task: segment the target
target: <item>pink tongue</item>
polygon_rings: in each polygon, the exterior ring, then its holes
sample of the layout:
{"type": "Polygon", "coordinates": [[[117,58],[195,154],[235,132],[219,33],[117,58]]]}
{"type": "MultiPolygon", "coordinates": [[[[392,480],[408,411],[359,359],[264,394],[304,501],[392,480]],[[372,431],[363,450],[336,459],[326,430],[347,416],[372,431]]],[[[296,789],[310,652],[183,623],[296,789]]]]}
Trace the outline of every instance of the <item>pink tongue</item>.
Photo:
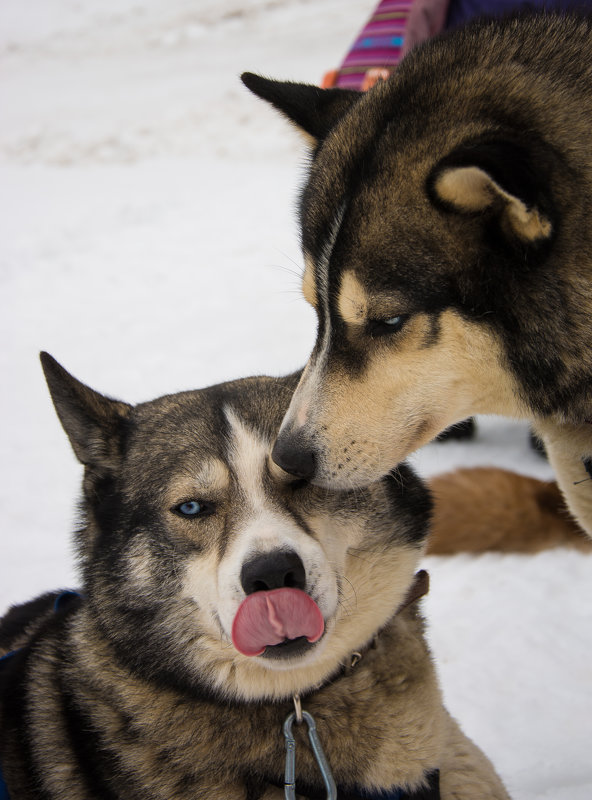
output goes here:
{"type": "Polygon", "coordinates": [[[320,610],[312,598],[301,590],[292,588],[281,588],[268,591],[259,591],[247,596],[238,609],[232,627],[232,640],[237,650],[247,656],[261,655],[267,646],[279,644],[287,640],[305,636],[310,642],[315,642],[322,636],[324,629],[324,621],[320,610]]]}

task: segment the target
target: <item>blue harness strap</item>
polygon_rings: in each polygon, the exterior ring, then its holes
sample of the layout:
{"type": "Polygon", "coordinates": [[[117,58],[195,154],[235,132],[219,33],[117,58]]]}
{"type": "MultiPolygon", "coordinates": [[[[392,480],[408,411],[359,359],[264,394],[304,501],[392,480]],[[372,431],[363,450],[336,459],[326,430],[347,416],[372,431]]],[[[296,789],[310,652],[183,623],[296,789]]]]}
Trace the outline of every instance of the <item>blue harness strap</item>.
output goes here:
{"type": "Polygon", "coordinates": [[[4,781],[0,765],[0,800],[10,800],[9,793],[8,795],[8,790],[4,781]]]}
{"type": "Polygon", "coordinates": [[[67,605],[68,601],[74,598],[80,598],[84,596],[80,592],[73,590],[63,590],[55,599],[53,609],[56,614],[63,609],[67,605]]]}
{"type": "Polygon", "coordinates": [[[0,671],[5,668],[8,664],[11,658],[15,656],[20,650],[15,650],[9,652],[0,658],[0,671]]]}
{"type": "MultiPolygon", "coordinates": [[[[6,784],[3,777],[2,766],[0,762],[0,800],[10,800],[10,798],[6,784]]],[[[8,665],[8,663],[12,658],[19,651],[12,651],[0,658],[0,672],[8,665]]]]}

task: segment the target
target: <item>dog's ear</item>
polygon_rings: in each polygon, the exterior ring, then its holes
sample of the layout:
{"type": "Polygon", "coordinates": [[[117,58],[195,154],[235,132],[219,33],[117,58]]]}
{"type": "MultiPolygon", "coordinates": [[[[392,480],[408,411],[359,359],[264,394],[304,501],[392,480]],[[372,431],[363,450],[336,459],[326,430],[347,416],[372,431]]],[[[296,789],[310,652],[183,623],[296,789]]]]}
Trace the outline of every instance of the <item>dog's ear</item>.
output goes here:
{"type": "Polygon", "coordinates": [[[461,214],[477,214],[491,211],[497,214],[503,231],[508,236],[515,236],[524,244],[543,242],[551,237],[554,229],[552,205],[545,176],[547,164],[544,157],[537,157],[537,170],[533,165],[533,154],[520,145],[510,141],[488,141],[469,143],[458,147],[436,165],[428,180],[428,191],[436,203],[461,214]]]}
{"type": "Polygon", "coordinates": [[[269,79],[250,73],[245,73],[240,77],[246,87],[256,95],[270,103],[292,122],[316,141],[322,140],[336,123],[361,97],[361,92],[342,89],[322,89],[313,85],[290,82],[282,82],[269,79]]]}
{"type": "Polygon", "coordinates": [[[79,461],[86,466],[105,471],[116,470],[120,462],[125,426],[125,422],[132,408],[130,405],[105,397],[86,386],[74,378],[48,353],[42,352],[40,356],[43,370],[56,412],[79,461]]]}

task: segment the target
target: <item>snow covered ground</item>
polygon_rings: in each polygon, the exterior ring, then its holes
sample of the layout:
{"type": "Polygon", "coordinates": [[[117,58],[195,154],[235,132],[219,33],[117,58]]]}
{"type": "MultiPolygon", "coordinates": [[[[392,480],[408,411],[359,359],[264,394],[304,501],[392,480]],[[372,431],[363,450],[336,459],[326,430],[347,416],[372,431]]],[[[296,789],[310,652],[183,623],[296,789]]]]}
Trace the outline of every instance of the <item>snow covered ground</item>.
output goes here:
{"type": "MultiPolygon", "coordinates": [[[[104,392],[132,402],[253,373],[283,374],[303,364],[313,341],[315,322],[299,291],[300,256],[293,208],[305,165],[299,137],[268,108],[245,91],[237,78],[243,69],[317,83],[324,70],[337,64],[373,4],[365,0],[23,0],[0,6],[0,195],[2,230],[0,244],[1,486],[0,608],[45,589],[77,584],[69,544],[80,472],[52,410],[37,359],[38,350],[47,349],[81,380],[104,392]]],[[[534,557],[494,556],[425,559],[433,580],[425,606],[434,651],[450,711],[493,759],[515,800],[590,800],[592,796],[592,557],[557,550],[534,557]]],[[[487,418],[475,443],[430,446],[414,459],[426,476],[458,465],[497,464],[549,478],[549,467],[528,449],[525,425],[487,418]]]]}

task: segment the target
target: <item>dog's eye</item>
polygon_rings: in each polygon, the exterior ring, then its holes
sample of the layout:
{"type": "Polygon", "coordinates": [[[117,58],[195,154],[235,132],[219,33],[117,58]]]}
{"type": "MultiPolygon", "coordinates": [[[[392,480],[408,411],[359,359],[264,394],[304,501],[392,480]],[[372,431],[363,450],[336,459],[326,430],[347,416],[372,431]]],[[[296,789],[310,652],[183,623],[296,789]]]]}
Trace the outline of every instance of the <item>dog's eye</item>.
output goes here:
{"type": "Polygon", "coordinates": [[[368,325],[369,331],[372,336],[378,336],[396,333],[401,329],[407,320],[407,315],[399,315],[381,320],[369,320],[368,325]]]}
{"type": "Polygon", "coordinates": [[[171,511],[183,517],[192,518],[200,516],[205,516],[213,511],[212,505],[195,500],[188,500],[173,507],[171,511]]]}

